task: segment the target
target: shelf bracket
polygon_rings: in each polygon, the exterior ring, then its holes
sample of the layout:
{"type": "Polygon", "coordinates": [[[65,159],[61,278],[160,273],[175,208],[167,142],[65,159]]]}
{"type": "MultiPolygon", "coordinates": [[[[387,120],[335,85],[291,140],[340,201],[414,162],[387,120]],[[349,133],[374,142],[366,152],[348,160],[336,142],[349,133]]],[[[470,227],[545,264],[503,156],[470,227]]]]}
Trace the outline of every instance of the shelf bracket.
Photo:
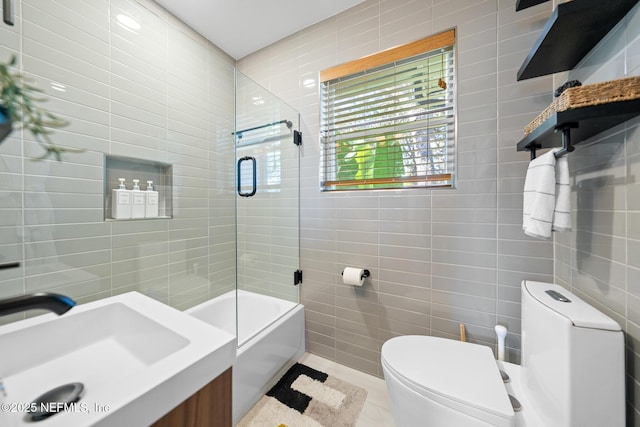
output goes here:
{"type": "Polygon", "coordinates": [[[542,147],[540,144],[532,143],[525,148],[530,152],[530,160],[534,160],[536,157],[536,150],[542,148],[542,147]]]}
{"type": "Polygon", "coordinates": [[[555,129],[555,132],[562,131],[562,148],[558,151],[554,153],[555,158],[557,159],[570,152],[574,152],[575,148],[571,143],[571,129],[578,128],[579,124],[575,122],[572,122],[563,124],[555,129]]]}

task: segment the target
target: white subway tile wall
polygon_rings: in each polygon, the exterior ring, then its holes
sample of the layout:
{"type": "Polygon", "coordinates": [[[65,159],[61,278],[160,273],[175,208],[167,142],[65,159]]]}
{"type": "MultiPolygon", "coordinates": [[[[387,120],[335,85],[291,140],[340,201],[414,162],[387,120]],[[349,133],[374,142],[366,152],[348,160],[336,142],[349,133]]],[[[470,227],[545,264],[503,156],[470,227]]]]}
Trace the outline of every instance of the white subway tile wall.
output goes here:
{"type": "Polygon", "coordinates": [[[508,326],[507,358],[517,362],[520,356],[520,282],[524,279],[558,282],[579,293],[620,322],[628,335],[629,425],[640,425],[640,382],[638,349],[640,337],[640,285],[640,213],[640,186],[635,178],[640,172],[640,120],[632,120],[598,137],[600,143],[580,148],[569,157],[574,187],[574,232],[557,234],[554,243],[530,239],[522,233],[522,190],[529,156],[514,149],[524,127],[551,102],[553,89],[568,79],[577,78],[587,83],[640,74],[640,12],[637,6],[574,72],[516,82],[516,73],[557,2],[549,2],[515,13],[515,0],[459,1],[370,0],[238,61],[238,68],[302,111],[302,131],[307,135],[302,159],[301,262],[306,278],[301,292],[307,319],[307,351],[376,375],[381,375],[379,347],[387,338],[402,334],[426,334],[457,338],[459,322],[465,323],[470,340],[495,347],[494,324],[508,326]],[[307,84],[323,69],[452,27],[458,27],[458,188],[454,190],[427,190],[329,194],[319,193],[318,89],[307,84]],[[373,275],[363,289],[352,288],[341,284],[340,272],[345,265],[369,267],[373,275]],[[298,91],[281,78],[285,61],[290,80],[292,59],[296,57],[298,91]]]}
{"type": "MultiPolygon", "coordinates": [[[[52,138],[56,144],[86,150],[80,154],[65,154],[63,162],[32,160],[43,152],[30,134],[17,130],[0,147],[0,262],[21,261],[21,268],[0,271],[0,298],[43,290],[64,293],[82,303],[135,289],[181,310],[235,287],[235,228],[233,127],[234,123],[234,60],[150,0],[114,0],[102,2],[44,2],[32,0],[14,0],[16,26],[0,25],[0,61],[6,61],[14,54],[18,59],[18,67],[47,97],[46,107],[68,120],[70,125],[56,131],[52,138]],[[104,153],[173,163],[173,219],[104,222],[102,210],[104,153]],[[139,28],[128,27],[118,20],[121,14],[137,21],[139,28]]],[[[20,319],[21,314],[0,319],[4,322],[20,319]]],[[[134,176],[127,176],[129,187],[134,176]]]]}

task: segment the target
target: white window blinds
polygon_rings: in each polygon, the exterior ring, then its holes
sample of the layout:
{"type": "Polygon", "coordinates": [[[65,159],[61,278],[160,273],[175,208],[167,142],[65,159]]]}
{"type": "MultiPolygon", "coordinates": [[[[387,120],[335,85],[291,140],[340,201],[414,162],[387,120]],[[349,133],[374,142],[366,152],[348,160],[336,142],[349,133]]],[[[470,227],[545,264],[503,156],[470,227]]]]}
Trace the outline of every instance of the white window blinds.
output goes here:
{"type": "Polygon", "coordinates": [[[321,186],[323,190],[339,190],[432,187],[452,187],[454,177],[455,131],[455,116],[454,93],[455,75],[454,34],[450,31],[445,43],[427,44],[431,49],[406,57],[406,49],[390,55],[388,50],[378,55],[387,54],[381,59],[368,58],[365,64],[373,67],[338,76],[334,75],[354,68],[342,66],[343,70],[327,70],[321,74],[321,159],[321,186]],[[378,64],[390,58],[391,62],[378,64]],[[326,81],[322,76],[330,76],[326,81]]]}

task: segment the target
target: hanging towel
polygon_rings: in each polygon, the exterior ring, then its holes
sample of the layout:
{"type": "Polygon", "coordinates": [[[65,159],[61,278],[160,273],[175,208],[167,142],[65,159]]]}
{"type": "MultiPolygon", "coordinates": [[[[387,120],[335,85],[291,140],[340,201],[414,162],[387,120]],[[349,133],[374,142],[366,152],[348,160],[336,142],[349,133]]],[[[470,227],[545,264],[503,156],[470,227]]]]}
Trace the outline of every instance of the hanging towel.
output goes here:
{"type": "Polygon", "coordinates": [[[570,212],[570,190],[568,164],[564,156],[556,160],[554,153],[559,149],[553,149],[530,162],[525,179],[523,209],[523,229],[526,235],[542,239],[549,239],[552,231],[566,231],[571,229],[570,212]]]}
{"type": "Polygon", "coordinates": [[[570,204],[571,190],[569,174],[568,160],[566,156],[563,156],[556,160],[556,165],[555,169],[556,179],[555,187],[556,191],[555,196],[555,206],[553,216],[552,231],[571,231],[571,209],[570,204]]]}

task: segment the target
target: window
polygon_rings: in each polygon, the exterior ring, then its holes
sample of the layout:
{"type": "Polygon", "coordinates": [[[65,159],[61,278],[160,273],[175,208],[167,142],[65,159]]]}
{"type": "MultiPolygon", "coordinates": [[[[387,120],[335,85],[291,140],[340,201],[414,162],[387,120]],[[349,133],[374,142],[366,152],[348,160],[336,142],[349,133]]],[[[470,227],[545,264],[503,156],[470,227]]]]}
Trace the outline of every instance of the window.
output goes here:
{"type": "Polygon", "coordinates": [[[321,72],[321,190],[340,190],[435,187],[452,187],[454,180],[455,128],[454,86],[455,82],[455,31],[452,30],[326,70],[321,72]]]}

